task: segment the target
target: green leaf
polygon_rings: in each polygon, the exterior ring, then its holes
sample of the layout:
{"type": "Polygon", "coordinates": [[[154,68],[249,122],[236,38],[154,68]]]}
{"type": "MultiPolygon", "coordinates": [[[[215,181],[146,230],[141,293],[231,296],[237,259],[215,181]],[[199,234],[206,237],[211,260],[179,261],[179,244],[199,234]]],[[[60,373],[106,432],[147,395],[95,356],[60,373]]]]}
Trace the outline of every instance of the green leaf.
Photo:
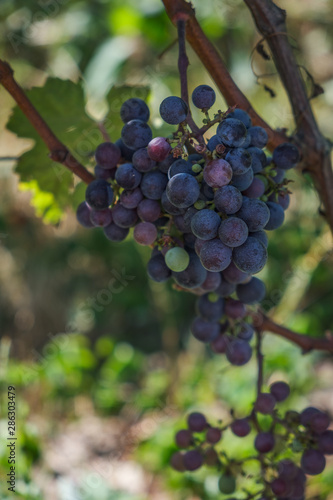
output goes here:
{"type": "MultiPolygon", "coordinates": [[[[76,84],[70,81],[66,81],[55,78],[49,78],[43,87],[34,88],[27,92],[28,97],[55,134],[68,148],[81,163],[89,165],[90,158],[97,146],[103,139],[96,123],[85,112],[85,102],[83,89],[80,83],[76,84]]],[[[16,167],[16,171],[19,175],[25,189],[30,188],[33,192],[32,204],[35,206],[37,215],[42,215],[47,222],[55,223],[59,221],[65,208],[70,205],[73,187],[73,174],[63,166],[52,161],[48,156],[49,152],[45,144],[20,109],[16,107],[7,125],[8,130],[13,131],[18,137],[34,139],[34,144],[30,150],[21,156],[16,167]]]]}

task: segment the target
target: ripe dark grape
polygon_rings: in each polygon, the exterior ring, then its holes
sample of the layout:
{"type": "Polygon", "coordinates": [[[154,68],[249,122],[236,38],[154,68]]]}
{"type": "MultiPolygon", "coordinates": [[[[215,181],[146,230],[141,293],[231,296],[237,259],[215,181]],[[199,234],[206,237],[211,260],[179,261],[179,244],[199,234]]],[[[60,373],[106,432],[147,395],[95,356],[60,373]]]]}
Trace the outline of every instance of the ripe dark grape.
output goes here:
{"type": "Polygon", "coordinates": [[[225,308],[225,313],[229,318],[236,319],[245,317],[247,312],[246,309],[245,305],[241,302],[232,298],[230,298],[226,301],[225,308]]]}
{"type": "Polygon", "coordinates": [[[317,475],[321,473],[325,468],[326,464],[326,460],[324,456],[320,451],[313,449],[308,449],[303,452],[301,459],[301,466],[304,472],[309,475],[317,475]]]}
{"type": "Polygon", "coordinates": [[[232,118],[223,121],[219,124],[217,128],[216,133],[224,145],[235,148],[242,146],[245,140],[247,134],[247,130],[244,124],[239,120],[232,118]]]}
{"type": "Polygon", "coordinates": [[[194,177],[188,174],[181,173],[172,177],[169,181],[166,189],[167,195],[169,199],[176,207],[181,208],[187,208],[194,204],[197,200],[199,196],[200,192],[200,188],[198,183],[194,177]]]}
{"type": "Polygon", "coordinates": [[[237,366],[241,366],[247,363],[251,359],[252,355],[252,349],[249,344],[245,341],[241,339],[235,339],[229,343],[226,355],[229,362],[233,365],[237,366]]]}
{"type": "Polygon", "coordinates": [[[318,447],[321,452],[326,455],[332,455],[333,453],[333,431],[331,430],[326,430],[326,431],[319,435],[317,438],[318,447]]]}
{"type": "Polygon", "coordinates": [[[220,188],[215,192],[214,199],[215,205],[217,210],[225,213],[229,215],[234,214],[239,211],[242,205],[243,199],[241,193],[236,187],[229,185],[220,188]]]}
{"type": "Polygon", "coordinates": [[[236,108],[236,109],[227,115],[226,119],[230,119],[231,118],[236,119],[240,121],[244,124],[246,128],[250,128],[252,126],[252,122],[250,116],[243,110],[239,108],[236,108]]]}
{"type": "Polygon", "coordinates": [[[202,413],[198,412],[191,412],[193,413],[189,414],[187,419],[188,427],[192,432],[202,432],[207,426],[207,422],[205,417],[202,413]]]}
{"type": "Polygon", "coordinates": [[[96,162],[99,166],[105,169],[114,169],[120,161],[121,155],[121,151],[119,147],[111,142],[105,142],[100,144],[97,148],[95,152],[95,156],[96,162]]]}
{"type": "Polygon", "coordinates": [[[216,338],[216,339],[211,342],[210,346],[215,353],[220,353],[218,354],[226,353],[230,340],[227,335],[221,334],[216,338]]]}
{"type": "Polygon", "coordinates": [[[156,161],[159,162],[165,160],[165,159],[168,155],[171,149],[171,147],[169,143],[165,138],[161,137],[156,137],[150,141],[147,147],[148,154],[151,159],[156,161]]]}
{"type": "Polygon", "coordinates": [[[270,392],[277,402],[281,402],[288,398],[288,397],[290,393],[290,388],[288,384],[282,381],[280,381],[273,383],[270,387],[270,392]]]}
{"type": "Polygon", "coordinates": [[[311,419],[315,414],[319,414],[320,412],[321,411],[316,408],[312,407],[306,407],[301,413],[300,421],[302,425],[307,426],[310,424],[311,419]]]}
{"type": "Polygon", "coordinates": [[[259,200],[243,197],[243,202],[242,206],[236,215],[240,218],[247,224],[249,231],[254,232],[263,229],[267,224],[269,220],[270,216],[270,211],[266,203],[259,200]]]}
{"type": "Polygon", "coordinates": [[[189,252],[190,259],[190,263],[184,271],[180,272],[173,272],[172,274],[176,282],[182,287],[192,289],[201,286],[205,280],[207,275],[207,271],[205,269],[202,265],[199,258],[194,252],[189,252]]]}
{"type": "Polygon", "coordinates": [[[156,200],[146,199],[142,199],[144,200],[140,201],[137,207],[137,213],[141,220],[145,221],[146,222],[152,222],[156,221],[159,217],[161,212],[161,209],[159,204],[156,200]]]}
{"type": "Polygon", "coordinates": [[[277,203],[285,210],[289,207],[290,201],[290,197],[288,193],[285,193],[284,192],[277,194],[273,194],[269,196],[268,201],[271,201],[277,203]]]}
{"type": "Polygon", "coordinates": [[[233,260],[236,266],[242,271],[249,274],[255,274],[262,270],[267,260],[267,250],[262,243],[258,240],[252,237],[248,237],[248,238],[244,244],[238,247],[234,248],[233,255],[233,260]]]}
{"type": "Polygon", "coordinates": [[[118,203],[112,209],[112,216],[114,223],[118,225],[119,227],[126,228],[133,227],[137,221],[138,218],[135,210],[128,209],[118,203]]]}
{"type": "Polygon", "coordinates": [[[204,463],[208,466],[212,466],[212,467],[216,466],[219,462],[218,454],[217,453],[214,448],[210,448],[204,452],[204,463]]]}
{"type": "Polygon", "coordinates": [[[87,203],[84,200],[78,207],[76,213],[76,217],[78,221],[82,226],[86,228],[90,228],[94,227],[94,225],[91,220],[90,218],[90,214],[91,210],[87,203]]]}
{"type": "Polygon", "coordinates": [[[203,318],[212,321],[217,321],[223,316],[224,310],[224,299],[220,298],[214,302],[209,299],[210,294],[205,294],[200,297],[197,301],[197,310],[199,315],[203,318]]]}
{"type": "Polygon", "coordinates": [[[165,99],[161,103],[159,111],[162,118],[165,122],[169,124],[176,125],[186,120],[188,112],[188,107],[184,100],[178,97],[174,96],[170,96],[165,99]]]}
{"type": "Polygon", "coordinates": [[[318,434],[321,434],[326,431],[330,423],[330,419],[328,415],[326,413],[320,412],[321,413],[314,414],[310,419],[309,426],[312,431],[318,434]]]}
{"type": "Polygon", "coordinates": [[[217,236],[219,225],[220,227],[221,220],[219,216],[214,210],[204,209],[199,211],[192,217],[191,222],[191,228],[194,235],[203,240],[211,240],[217,236]]]}
{"type": "Polygon", "coordinates": [[[133,153],[134,155],[134,150],[130,148],[125,145],[122,139],[118,139],[115,143],[119,148],[121,152],[121,156],[124,160],[128,161],[132,161],[133,153]]]}
{"type": "Polygon", "coordinates": [[[181,173],[185,173],[190,175],[194,175],[194,173],[192,170],[192,166],[190,162],[183,159],[178,159],[172,163],[169,169],[168,174],[169,179],[175,175],[181,173]]]}
{"type": "Polygon", "coordinates": [[[234,148],[229,151],[224,159],[228,162],[232,168],[234,175],[240,175],[244,174],[248,171],[251,166],[252,162],[251,154],[245,149],[241,148],[234,148]]]}
{"type": "Polygon", "coordinates": [[[282,459],[278,464],[278,472],[280,477],[284,479],[291,480],[295,478],[298,472],[298,468],[291,460],[287,459],[282,459]]]}
{"type": "Polygon", "coordinates": [[[185,469],[184,460],[184,456],[181,452],[177,452],[172,455],[170,462],[171,467],[175,470],[179,472],[183,472],[187,469],[185,469]]]}
{"type": "Polygon", "coordinates": [[[135,226],[133,234],[134,240],[138,243],[142,245],[150,245],[154,243],[157,237],[157,230],[155,226],[155,225],[150,222],[140,222],[135,226]]]}
{"type": "Polygon", "coordinates": [[[219,237],[223,243],[229,247],[237,247],[243,244],[246,240],[248,236],[248,228],[246,224],[242,219],[235,217],[230,217],[222,221],[219,227],[218,233],[219,237]]]}
{"type": "Polygon", "coordinates": [[[207,272],[207,276],[205,280],[201,286],[202,289],[206,291],[213,291],[217,289],[221,282],[221,275],[218,273],[211,272],[207,272]]]}
{"type": "Polygon", "coordinates": [[[137,208],[140,203],[143,199],[143,196],[141,191],[138,187],[133,190],[123,191],[120,196],[120,202],[125,208],[132,209],[137,208]]]}
{"type": "Polygon", "coordinates": [[[193,437],[191,431],[186,429],[185,429],[178,431],[175,437],[175,441],[177,446],[180,448],[187,448],[191,445],[193,441],[193,437]]]}
{"type": "Polygon", "coordinates": [[[290,486],[286,480],[282,478],[278,477],[272,481],[271,486],[272,492],[276,495],[280,497],[285,496],[290,488],[290,486]]]}
{"type": "Polygon", "coordinates": [[[265,153],[261,149],[257,147],[252,146],[246,149],[251,154],[252,160],[252,169],[254,174],[258,174],[258,173],[262,172],[263,168],[265,168],[267,163],[267,159],[265,153]]]}
{"type": "Polygon", "coordinates": [[[215,293],[221,296],[222,297],[227,297],[231,295],[235,290],[236,289],[236,285],[228,282],[223,278],[222,277],[220,285],[216,288],[215,293]]]}
{"type": "Polygon", "coordinates": [[[238,297],[243,303],[248,304],[254,304],[263,300],[265,296],[266,292],[266,288],[264,283],[259,279],[253,276],[250,281],[246,283],[237,285],[236,292],[238,297]]]}
{"type": "Polygon", "coordinates": [[[231,184],[240,191],[244,191],[250,186],[253,181],[254,177],[253,170],[249,169],[247,172],[241,175],[233,176],[232,182],[231,184]]]}
{"type": "Polygon", "coordinates": [[[243,192],[246,197],[251,198],[260,198],[264,193],[266,189],[266,186],[262,179],[259,178],[255,176],[250,186],[243,192]]]}
{"type": "Polygon", "coordinates": [[[200,253],[200,257],[203,267],[209,271],[217,272],[222,271],[227,268],[231,261],[232,253],[231,248],[225,245],[218,239],[214,239],[205,242],[202,246],[200,253]]]}
{"type": "Polygon", "coordinates": [[[237,419],[233,421],[231,425],[231,429],[233,433],[234,434],[239,437],[244,437],[248,435],[251,431],[251,427],[247,419],[243,418],[244,419],[237,419]]]}
{"type": "Polygon", "coordinates": [[[170,269],[166,266],[164,256],[160,254],[152,257],[148,262],[147,267],[147,271],[148,275],[153,281],[161,283],[167,281],[171,277],[171,273],[170,269]]]}
{"type": "Polygon", "coordinates": [[[95,210],[93,208],[90,212],[90,219],[93,225],[97,227],[104,227],[108,225],[112,222],[112,218],[111,211],[110,209],[99,210],[95,210]]]}
{"type": "Polygon", "coordinates": [[[191,451],[187,451],[184,455],[183,461],[184,463],[185,469],[189,471],[193,471],[199,469],[203,464],[203,457],[201,453],[197,450],[189,450],[191,451]]]}
{"type": "Polygon", "coordinates": [[[127,190],[132,190],[139,186],[140,182],[141,182],[142,174],[135,169],[131,163],[125,163],[120,165],[117,169],[115,176],[115,180],[117,181],[118,185],[122,187],[127,190]]]}
{"type": "Polygon", "coordinates": [[[254,333],[254,328],[250,324],[243,322],[242,324],[241,322],[241,327],[238,333],[237,337],[241,339],[245,340],[249,342],[253,337],[254,333]]]}
{"type": "Polygon", "coordinates": [[[162,195],[167,184],[167,179],[166,175],[162,173],[157,170],[153,170],[155,171],[148,172],[143,175],[140,187],[142,192],[145,197],[150,199],[157,200],[161,199],[162,195]]]}
{"type": "Polygon", "coordinates": [[[275,440],[274,435],[270,432],[259,432],[256,437],[255,439],[255,443],[254,444],[256,449],[261,453],[267,453],[273,450],[273,449],[275,445],[275,440]]]}
{"type": "Polygon", "coordinates": [[[211,444],[215,444],[219,442],[221,439],[222,434],[220,430],[220,429],[212,427],[208,429],[206,433],[206,441],[211,444]]]}
{"type": "Polygon", "coordinates": [[[121,227],[112,222],[112,223],[105,227],[104,229],[104,233],[107,238],[111,241],[115,242],[119,242],[125,240],[129,232],[129,229],[121,227]]]}
{"type": "Polygon", "coordinates": [[[126,123],[132,120],[137,119],[146,122],[149,120],[150,112],[148,107],[146,103],[142,99],[138,98],[130,98],[123,103],[120,110],[120,116],[123,122],[126,123]]]}
{"type": "Polygon", "coordinates": [[[169,199],[167,193],[166,189],[162,195],[161,199],[161,203],[163,211],[169,214],[174,215],[180,215],[184,213],[184,209],[175,206],[169,199]]]}
{"type": "Polygon", "coordinates": [[[293,168],[300,160],[300,156],[298,148],[294,145],[290,143],[285,143],[278,145],[275,149],[273,153],[273,161],[277,168],[285,170],[293,168]]]}
{"type": "Polygon", "coordinates": [[[264,230],[258,230],[260,231],[250,232],[249,231],[249,236],[253,237],[257,239],[267,248],[268,246],[268,239],[267,235],[264,230]]]}
{"type": "Polygon", "coordinates": [[[101,179],[105,180],[114,179],[116,170],[116,168],[110,169],[103,168],[98,165],[96,165],[94,169],[95,176],[97,179],[101,179]]]}
{"type": "Polygon", "coordinates": [[[262,393],[260,394],[259,394],[256,400],[254,407],[257,412],[264,414],[271,414],[274,410],[274,409],[276,402],[275,398],[270,394],[268,393],[262,393]]]}
{"type": "Polygon", "coordinates": [[[269,209],[270,213],[270,216],[268,221],[265,227],[265,230],[274,230],[278,228],[283,224],[285,216],[284,213],[282,206],[274,202],[270,201],[269,200],[266,204],[269,209]]]}
{"type": "Polygon", "coordinates": [[[250,145],[262,149],[267,145],[268,137],[266,130],[259,126],[254,126],[249,129],[249,133],[251,138],[251,142],[250,145]]]}
{"type": "Polygon", "coordinates": [[[221,144],[221,140],[220,139],[217,135],[213,135],[208,141],[207,144],[207,148],[209,151],[213,151],[215,150],[217,145],[221,144]]]}
{"type": "Polygon", "coordinates": [[[200,109],[208,108],[212,107],[216,99],[216,95],[215,92],[210,86],[206,85],[201,85],[197,87],[193,90],[192,97],[192,101],[195,106],[200,109]]]}
{"type": "Polygon", "coordinates": [[[227,185],[231,181],[232,175],[232,169],[229,163],[222,159],[216,159],[210,161],[206,164],[203,172],[203,176],[206,183],[210,186],[214,188],[218,188],[227,185]]]}
{"type": "Polygon", "coordinates": [[[132,162],[132,163],[136,170],[142,173],[144,173],[150,171],[155,168],[156,164],[156,162],[149,157],[148,153],[147,148],[143,148],[136,150],[133,155],[132,162]]]}
{"type": "Polygon", "coordinates": [[[88,186],[86,190],[86,201],[90,207],[95,209],[100,210],[108,208],[111,204],[113,200],[113,191],[110,185],[104,180],[99,179],[91,182],[88,186]]]}
{"type": "Polygon", "coordinates": [[[218,337],[220,329],[219,324],[204,319],[197,316],[192,323],[191,327],[191,331],[194,337],[199,341],[207,343],[211,342],[218,337]]]}
{"type": "Polygon", "coordinates": [[[124,143],[127,147],[135,150],[146,147],[152,138],[152,132],[148,124],[140,120],[134,119],[124,125],[121,132],[121,137],[124,143]]]}

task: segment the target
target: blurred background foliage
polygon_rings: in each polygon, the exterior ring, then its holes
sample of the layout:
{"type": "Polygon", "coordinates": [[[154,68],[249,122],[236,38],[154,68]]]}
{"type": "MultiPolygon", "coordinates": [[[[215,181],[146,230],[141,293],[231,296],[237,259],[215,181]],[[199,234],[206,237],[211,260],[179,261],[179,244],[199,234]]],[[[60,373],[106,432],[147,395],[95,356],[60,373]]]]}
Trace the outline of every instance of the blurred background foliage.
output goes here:
{"type": "MultiPolygon", "coordinates": [[[[29,154],[36,136],[16,111],[12,99],[0,87],[0,285],[0,381],[3,398],[1,405],[1,436],[6,435],[6,386],[16,385],[18,406],[18,498],[58,500],[218,499],[215,473],[208,470],[183,476],[169,470],[167,463],[174,448],[173,435],[189,409],[201,409],[214,420],[228,420],[228,408],[236,405],[238,412],[247,411],[252,402],[255,373],[254,363],[240,369],[232,368],[189,337],[188,326],[193,315],[194,298],[174,291],[169,285],[158,285],[149,281],[144,270],[150,252],[133,244],[131,237],[118,247],[105,239],[100,229],[87,231],[78,227],[72,211],[84,195],[81,183],[71,186],[71,179],[61,166],[49,164],[45,151],[37,145],[29,154]],[[12,171],[18,167],[22,181],[12,171]]],[[[50,76],[45,88],[32,90],[36,106],[62,139],[88,167],[93,167],[92,154],[102,137],[95,122],[108,114],[107,126],[113,140],[118,139],[121,127],[118,115],[122,100],[134,95],[148,96],[154,132],[168,133],[171,129],[162,124],[158,111],[160,100],[178,92],[176,33],[158,0],[81,0],[63,1],[2,0],[0,14],[0,54],[14,67],[16,77],[25,89],[43,86],[50,76]]],[[[264,307],[279,320],[307,335],[321,335],[332,326],[333,281],[331,239],[319,209],[319,201],[308,177],[292,173],[292,200],[284,227],[270,236],[269,262],[262,274],[268,289],[264,307]]],[[[235,80],[270,125],[293,131],[294,126],[287,98],[275,74],[258,80],[254,76],[274,73],[272,65],[253,51],[259,39],[248,11],[240,0],[194,2],[201,25],[222,53],[235,80]],[[277,96],[273,99],[258,82],[269,86],[277,96]]],[[[287,10],[290,34],[300,65],[304,65],[325,92],[312,101],[323,132],[333,138],[333,59],[333,0],[281,0],[278,4],[287,10]]],[[[295,394],[288,404],[299,409],[312,402],[333,412],[332,367],[324,353],[302,357],[296,348],[269,335],[265,340],[268,382],[281,377],[290,381],[295,394]]],[[[333,499],[333,467],[311,484],[309,494],[312,499],[333,499]]],[[[189,90],[202,82],[215,86],[189,47],[189,90]]],[[[232,455],[249,455],[252,439],[239,442],[227,435],[223,441],[232,455]]],[[[5,447],[0,447],[1,498],[12,498],[4,482],[8,468],[5,447]]],[[[310,96],[314,87],[310,78],[305,76],[310,96]]],[[[226,109],[221,95],[215,108],[226,109]]]]}

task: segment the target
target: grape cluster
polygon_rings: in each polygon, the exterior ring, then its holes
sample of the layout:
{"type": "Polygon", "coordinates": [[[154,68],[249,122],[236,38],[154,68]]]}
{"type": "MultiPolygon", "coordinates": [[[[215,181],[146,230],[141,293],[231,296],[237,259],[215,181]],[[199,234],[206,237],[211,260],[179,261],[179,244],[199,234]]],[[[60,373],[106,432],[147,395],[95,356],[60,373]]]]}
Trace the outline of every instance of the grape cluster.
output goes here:
{"type": "Polygon", "coordinates": [[[267,231],[278,228],[284,221],[284,211],[289,205],[288,181],[284,177],[287,170],[295,166],[299,160],[299,150],[291,143],[280,144],[274,151],[272,157],[266,155],[267,133],[262,127],[253,126],[249,115],[241,109],[235,109],[209,116],[209,110],[215,101],[215,91],[207,85],[201,85],[194,90],[192,97],[193,104],[204,112],[203,126],[204,132],[217,124],[216,133],[207,140],[198,138],[187,126],[188,106],[180,97],[168,96],[160,105],[160,114],[164,121],[178,127],[171,137],[152,137],[152,131],[147,123],[150,115],[148,106],[141,99],[133,98],[124,102],[119,113],[124,123],[120,140],[100,144],[95,153],[96,164],[95,171],[96,179],[87,188],[85,201],[77,209],[77,219],[85,227],[102,226],[108,240],[119,242],[124,240],[133,227],[133,238],[138,244],[152,247],[152,251],[147,270],[149,277],[157,283],[173,279],[177,288],[201,295],[197,304],[197,315],[192,324],[191,330],[195,338],[210,345],[216,353],[224,353],[231,364],[242,365],[248,362],[252,353],[250,342],[254,332],[248,309],[265,297],[265,284],[254,275],[262,270],[267,260],[267,231]]]}
{"type": "Polygon", "coordinates": [[[253,446],[257,454],[250,459],[260,462],[261,474],[257,479],[258,489],[257,494],[251,494],[249,498],[257,500],[300,500],[305,499],[306,475],[318,475],[324,470],[326,462],[325,455],[333,455],[333,431],[328,429],[331,420],[327,414],[313,407],[305,408],[301,413],[294,411],[287,411],[284,416],[280,416],[276,405],[289,397],[290,389],[287,383],[280,381],[272,384],[267,392],[258,394],[251,414],[243,418],[236,418],[232,411],[232,421],[225,425],[211,426],[204,415],[200,413],[191,413],[187,420],[187,429],[182,429],[175,435],[175,442],[180,451],[175,452],[171,458],[171,466],[178,472],[194,471],[205,465],[217,468],[221,474],[218,485],[221,492],[225,494],[233,494],[237,489],[237,476],[244,476],[247,458],[243,461],[230,458],[230,450],[221,449],[220,443],[224,434],[228,429],[236,436],[242,438],[252,434],[254,438],[253,446]],[[265,430],[260,422],[260,415],[271,416],[268,431],[266,422],[265,430]],[[299,456],[294,458],[288,450],[299,456]]]}

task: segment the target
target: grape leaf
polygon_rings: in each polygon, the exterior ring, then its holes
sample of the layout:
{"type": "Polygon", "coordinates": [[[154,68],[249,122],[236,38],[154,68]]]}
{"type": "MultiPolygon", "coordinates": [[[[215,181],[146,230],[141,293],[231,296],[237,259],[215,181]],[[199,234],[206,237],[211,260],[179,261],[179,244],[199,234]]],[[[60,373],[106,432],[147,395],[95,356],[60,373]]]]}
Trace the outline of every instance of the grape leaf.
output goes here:
{"type": "MultiPolygon", "coordinates": [[[[27,92],[28,97],[56,135],[69,149],[79,161],[87,166],[96,147],[103,139],[96,123],[85,112],[85,102],[83,89],[80,83],[76,84],[70,81],[66,81],[55,78],[49,78],[43,87],[36,87],[27,92]]],[[[8,130],[13,131],[18,137],[34,139],[34,144],[32,149],[22,155],[17,163],[16,170],[24,184],[24,189],[31,187],[33,197],[32,202],[38,215],[42,215],[47,222],[55,223],[59,220],[65,208],[70,204],[73,185],[73,174],[63,166],[52,161],[48,156],[49,152],[43,141],[19,108],[15,107],[7,125],[8,130]]]]}

